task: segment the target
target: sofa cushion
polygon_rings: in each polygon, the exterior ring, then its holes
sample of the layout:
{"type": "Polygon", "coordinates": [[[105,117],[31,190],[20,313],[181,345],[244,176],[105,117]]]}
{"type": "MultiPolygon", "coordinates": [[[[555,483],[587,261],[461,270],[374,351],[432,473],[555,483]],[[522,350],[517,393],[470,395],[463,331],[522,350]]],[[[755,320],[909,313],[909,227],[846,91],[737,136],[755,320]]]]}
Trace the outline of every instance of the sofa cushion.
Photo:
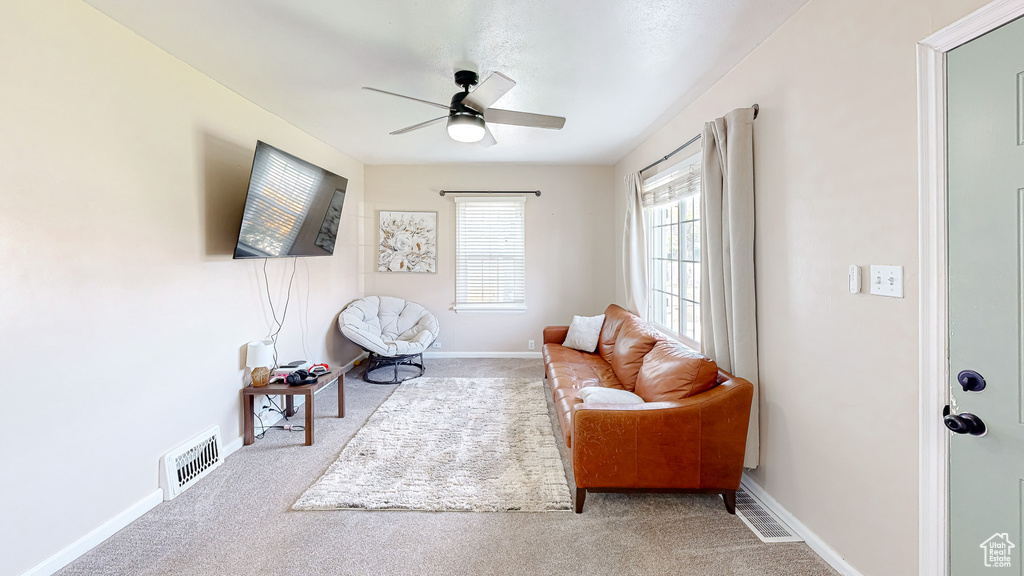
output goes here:
{"type": "Polygon", "coordinates": [[[610,364],[616,376],[626,391],[634,391],[638,374],[644,361],[644,357],[652,350],[656,343],[665,337],[647,325],[637,317],[632,317],[623,321],[623,325],[618,331],[610,364]]]}
{"type": "Polygon", "coordinates": [[[563,344],[566,347],[593,354],[596,350],[604,320],[604,314],[592,317],[574,316],[563,344]]]}
{"type": "Polygon", "coordinates": [[[591,360],[597,360],[596,356],[592,354],[587,354],[578,350],[572,349],[559,344],[552,343],[550,344],[545,344],[542,349],[543,360],[546,365],[557,364],[589,364],[591,360]]]}
{"type": "Polygon", "coordinates": [[[597,351],[604,361],[610,363],[617,335],[623,324],[626,320],[636,317],[626,310],[614,304],[610,304],[607,308],[604,315],[605,319],[602,327],[599,341],[597,351]]]}
{"type": "Polygon", "coordinates": [[[572,426],[572,421],[574,406],[583,402],[576,396],[568,396],[555,401],[555,409],[563,436],[563,440],[566,446],[571,448],[572,426]]]}
{"type": "Polygon", "coordinates": [[[546,367],[550,385],[553,393],[562,388],[576,390],[590,386],[599,386],[619,389],[623,388],[609,365],[595,357],[595,362],[574,364],[568,363],[556,363],[550,364],[546,367]]]}
{"type": "Polygon", "coordinates": [[[648,402],[676,401],[708,391],[717,385],[718,368],[716,363],[712,360],[678,342],[663,340],[654,345],[653,349],[645,356],[636,381],[634,392],[648,402]]]}

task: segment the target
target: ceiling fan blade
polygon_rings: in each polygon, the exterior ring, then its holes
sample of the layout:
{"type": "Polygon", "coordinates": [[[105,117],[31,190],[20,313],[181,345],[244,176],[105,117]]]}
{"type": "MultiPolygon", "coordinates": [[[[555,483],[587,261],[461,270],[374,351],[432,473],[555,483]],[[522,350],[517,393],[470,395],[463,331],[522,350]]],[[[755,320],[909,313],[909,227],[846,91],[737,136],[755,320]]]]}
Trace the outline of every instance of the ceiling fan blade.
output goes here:
{"type": "Polygon", "coordinates": [[[433,119],[400,129],[392,132],[389,134],[394,135],[403,134],[409,132],[429,126],[440,122],[448,119],[448,115],[433,119]]]}
{"type": "Polygon", "coordinates": [[[550,129],[560,130],[565,124],[565,118],[561,117],[530,113],[499,109],[487,109],[484,113],[485,122],[550,129]]]}
{"type": "Polygon", "coordinates": [[[483,112],[515,86],[517,82],[498,72],[494,72],[474,89],[462,102],[464,104],[480,112],[483,112]]]}
{"type": "Polygon", "coordinates": [[[447,110],[449,110],[450,106],[416,98],[395,93],[370,87],[364,87],[362,89],[376,92],[390,95],[423,103],[447,110]]]}
{"type": "Polygon", "coordinates": [[[495,145],[497,142],[493,135],[490,131],[485,124],[485,132],[484,137],[477,143],[484,148],[488,148],[495,145]]]}

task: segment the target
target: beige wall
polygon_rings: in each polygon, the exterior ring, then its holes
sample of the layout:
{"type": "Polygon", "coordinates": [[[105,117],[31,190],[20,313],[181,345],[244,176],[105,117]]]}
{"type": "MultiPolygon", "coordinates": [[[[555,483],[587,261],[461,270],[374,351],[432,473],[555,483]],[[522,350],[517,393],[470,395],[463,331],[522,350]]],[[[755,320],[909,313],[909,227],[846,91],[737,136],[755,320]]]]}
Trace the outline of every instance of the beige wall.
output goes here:
{"type": "Polygon", "coordinates": [[[540,352],[542,328],[547,325],[570,323],[573,314],[599,315],[613,298],[615,273],[609,255],[616,244],[612,236],[613,189],[611,167],[518,165],[469,166],[463,165],[417,166],[367,166],[366,170],[365,235],[366,293],[396,296],[420,302],[439,316],[441,352],[528,352],[527,340],[536,340],[536,352],[540,352]],[[542,197],[528,196],[526,203],[526,294],[528,310],[522,314],[457,314],[451,310],[454,303],[454,197],[438,195],[441,190],[542,190],[542,197]],[[438,265],[436,274],[376,273],[377,217],[378,210],[425,210],[438,212],[438,265]]]}
{"type": "MultiPolygon", "coordinates": [[[[363,166],[215,83],[77,0],[0,2],[0,215],[0,318],[6,436],[0,468],[0,556],[5,574],[21,574],[158,489],[158,460],[164,452],[211,425],[219,424],[226,444],[240,438],[239,389],[243,383],[243,344],[266,335],[270,323],[259,262],[231,260],[255,142],[260,138],[350,179],[338,250],[333,257],[301,259],[281,346],[282,358],[304,357],[300,325],[310,284],[305,335],[311,355],[335,363],[351,360],[356,352],[338,337],[332,323],[342,304],[362,294],[359,206],[363,196],[363,166]]],[[[280,308],[291,262],[274,260],[269,265],[271,290],[280,308]]]]}
{"type": "MultiPolygon", "coordinates": [[[[813,0],[722,80],[616,165],[616,196],[622,197],[621,179],[627,172],[639,169],[701,131],[703,122],[756,102],[762,111],[755,124],[756,214],[756,270],[760,359],[761,467],[751,476],[784,506],[864,575],[905,575],[917,572],[917,377],[918,276],[916,146],[916,42],[981,6],[985,0],[813,0]],[[847,292],[847,269],[849,265],[893,264],[905,266],[905,299],[892,299],[847,292]]],[[[624,214],[618,201],[615,222],[620,229],[624,214]]],[[[617,300],[624,301],[622,282],[617,282],[617,300]]]]}

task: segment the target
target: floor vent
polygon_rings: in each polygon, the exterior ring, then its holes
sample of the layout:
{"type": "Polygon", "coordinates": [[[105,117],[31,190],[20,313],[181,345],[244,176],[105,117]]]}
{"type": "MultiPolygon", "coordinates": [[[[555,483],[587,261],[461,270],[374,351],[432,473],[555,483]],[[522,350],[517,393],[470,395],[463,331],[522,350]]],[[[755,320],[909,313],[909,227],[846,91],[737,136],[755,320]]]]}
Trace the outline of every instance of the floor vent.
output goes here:
{"type": "Polygon", "coordinates": [[[182,445],[167,453],[161,461],[161,469],[160,476],[165,502],[172,499],[204,477],[221,464],[222,460],[221,439],[219,426],[213,426],[182,445]]]}
{"type": "Polygon", "coordinates": [[[742,485],[736,493],[736,513],[759,538],[765,543],[788,542],[800,542],[804,540],[784,523],[759,500],[751,494],[742,485]]]}

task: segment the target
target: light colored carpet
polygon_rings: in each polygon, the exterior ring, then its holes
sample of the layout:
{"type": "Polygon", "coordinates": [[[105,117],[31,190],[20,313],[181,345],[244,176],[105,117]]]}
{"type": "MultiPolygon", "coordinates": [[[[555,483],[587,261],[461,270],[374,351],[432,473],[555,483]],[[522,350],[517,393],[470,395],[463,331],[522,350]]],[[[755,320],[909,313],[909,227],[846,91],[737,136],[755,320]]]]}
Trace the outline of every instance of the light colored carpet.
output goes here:
{"type": "Polygon", "coordinates": [[[549,421],[543,381],[535,379],[490,378],[437,378],[421,377],[403,382],[354,436],[331,467],[294,505],[293,510],[327,510],[344,509],[503,512],[571,511],[571,498],[562,463],[549,421]]]}
{"type": "MultiPolygon", "coordinates": [[[[290,510],[297,498],[335,461],[344,446],[397,386],[363,383],[359,367],[346,375],[346,418],[336,418],[336,386],[330,385],[317,394],[315,445],[303,446],[303,433],[272,429],[265,437],[229,456],[221,467],[173,500],[160,505],[61,571],[59,576],[213,576],[236,575],[283,576],[529,575],[648,576],[837,576],[805,543],[764,544],[735,516],[727,514],[718,496],[678,494],[589,494],[583,514],[476,514],[456,512],[372,512],[343,510],[311,513],[290,510]]],[[[427,359],[427,377],[545,377],[540,359],[427,359]]],[[[558,442],[569,482],[572,486],[570,453],[558,442]]],[[[550,394],[545,394],[551,428],[558,426],[550,394]]],[[[301,414],[291,422],[303,424],[301,414]]]]}

